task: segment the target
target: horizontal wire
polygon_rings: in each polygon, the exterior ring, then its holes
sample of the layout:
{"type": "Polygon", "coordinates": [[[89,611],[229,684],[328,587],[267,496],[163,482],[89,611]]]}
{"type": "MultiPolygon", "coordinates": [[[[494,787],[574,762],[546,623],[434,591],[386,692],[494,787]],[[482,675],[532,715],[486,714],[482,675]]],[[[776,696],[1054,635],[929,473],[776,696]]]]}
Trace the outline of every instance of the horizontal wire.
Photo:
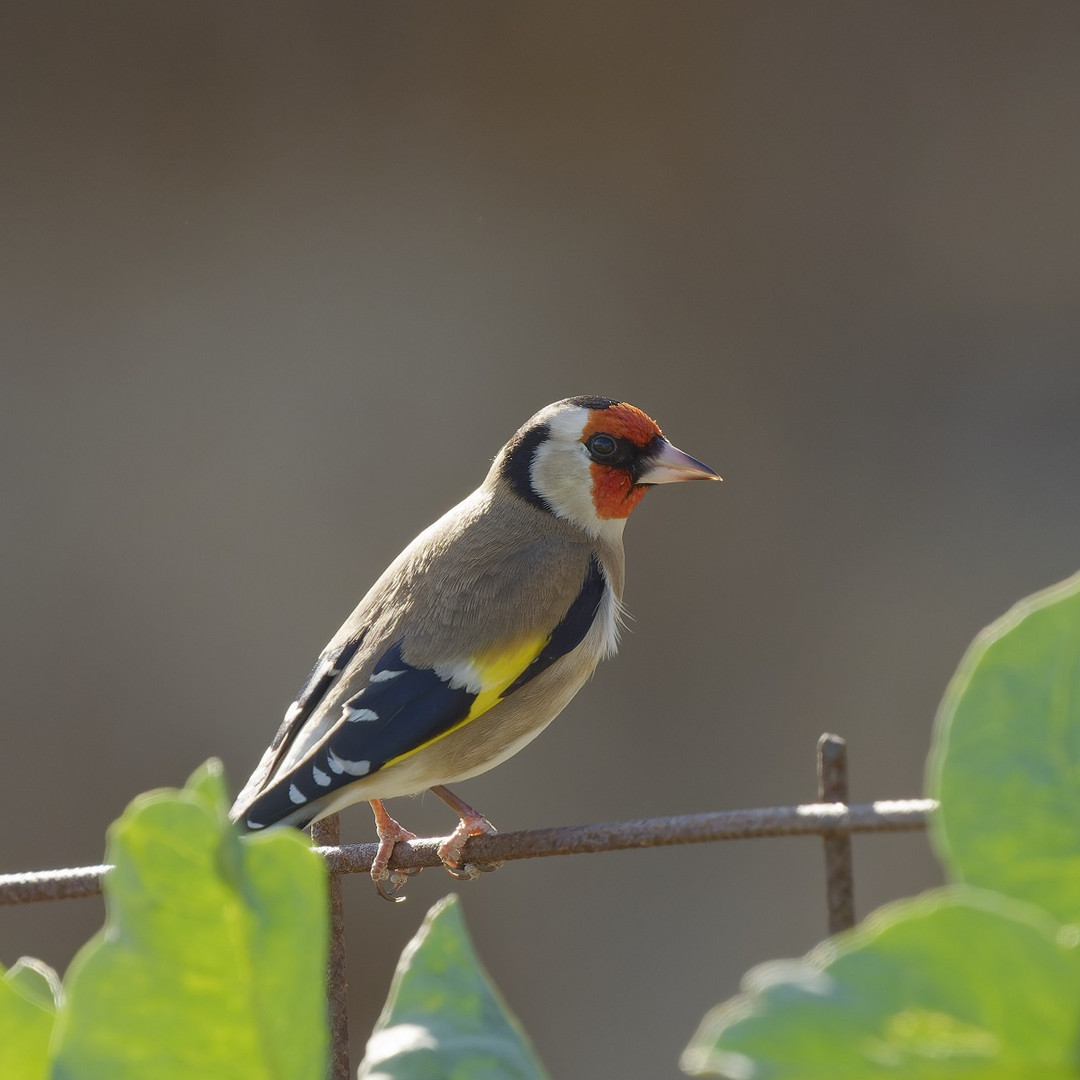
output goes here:
{"type": "MultiPolygon", "coordinates": [[[[784,807],[737,810],[630,821],[531,830],[472,837],[465,844],[466,861],[481,865],[523,859],[682,844],[786,836],[909,831],[923,829],[938,803],[929,799],[906,799],[860,804],[818,803],[784,807]]],[[[112,866],[95,866],[0,875],[0,905],[92,896],[101,893],[101,880],[112,866]]],[[[369,843],[316,848],[334,874],[369,872],[378,845],[369,843]]],[[[390,868],[404,869],[439,866],[438,848],[444,837],[397,843],[390,868]]]]}

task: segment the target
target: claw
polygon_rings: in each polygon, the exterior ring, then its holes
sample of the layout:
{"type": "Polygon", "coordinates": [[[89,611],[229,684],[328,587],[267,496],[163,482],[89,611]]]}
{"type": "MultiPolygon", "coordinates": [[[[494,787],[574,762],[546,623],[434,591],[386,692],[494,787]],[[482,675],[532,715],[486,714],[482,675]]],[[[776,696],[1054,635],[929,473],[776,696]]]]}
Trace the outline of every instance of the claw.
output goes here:
{"type": "Polygon", "coordinates": [[[379,896],[392,903],[402,903],[408,898],[403,895],[396,895],[403,886],[406,879],[399,875],[395,874],[381,879],[373,879],[379,896]],[[391,883],[389,889],[386,886],[388,879],[391,883]]]}
{"type": "Polygon", "coordinates": [[[495,835],[497,831],[486,818],[443,786],[432,787],[432,792],[454,809],[458,813],[460,820],[453,833],[440,844],[438,853],[446,871],[459,880],[475,880],[481,873],[498,870],[502,862],[482,863],[464,863],[463,848],[469,837],[479,835],[495,835]]]}
{"type": "Polygon", "coordinates": [[[379,895],[384,899],[394,903],[400,903],[405,901],[408,897],[399,894],[410,878],[420,873],[423,867],[413,867],[411,868],[400,868],[392,871],[386,870],[383,877],[376,878],[373,872],[372,877],[379,895]],[[389,888],[386,886],[389,881],[389,888]]]}
{"type": "Polygon", "coordinates": [[[444,862],[444,867],[448,873],[457,880],[464,881],[472,881],[479,877],[483,868],[475,863],[470,862],[462,866],[455,866],[448,862],[444,862]]]}
{"type": "Polygon", "coordinates": [[[389,870],[389,864],[396,842],[417,839],[415,834],[406,829],[393,819],[386,810],[381,800],[371,800],[379,843],[379,847],[371,867],[370,874],[379,895],[384,899],[394,903],[400,903],[407,898],[402,895],[397,895],[411,877],[420,872],[421,867],[389,870]]]}

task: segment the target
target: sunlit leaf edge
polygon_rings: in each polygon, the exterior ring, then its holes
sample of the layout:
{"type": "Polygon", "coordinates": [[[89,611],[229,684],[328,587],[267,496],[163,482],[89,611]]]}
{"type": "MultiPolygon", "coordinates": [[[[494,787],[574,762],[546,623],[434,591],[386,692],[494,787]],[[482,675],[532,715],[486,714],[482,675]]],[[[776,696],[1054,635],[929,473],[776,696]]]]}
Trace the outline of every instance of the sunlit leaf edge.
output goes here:
{"type": "MultiPolygon", "coordinates": [[[[1032,615],[1052,605],[1080,594],[1080,571],[1068,578],[1024,598],[978,633],[968,648],[948,685],[936,715],[933,735],[926,771],[926,788],[929,798],[939,798],[951,737],[952,726],[960,703],[987,651],[1032,615]]],[[[956,866],[957,860],[949,842],[943,816],[938,813],[930,816],[929,833],[932,846],[945,867],[950,869],[956,866]]]]}
{"type": "Polygon", "coordinates": [[[746,973],[736,996],[709,1010],[680,1059],[681,1068],[690,1075],[718,1075],[732,1077],[746,1075],[751,1064],[740,1054],[716,1049],[716,1044],[728,1028],[743,1020],[761,1013],[761,995],[779,982],[801,982],[810,986],[834,962],[844,956],[872,945],[881,934],[901,922],[926,916],[944,905],[972,907],[1028,925],[1051,940],[1076,933],[1072,928],[1065,928],[1047,912],[1037,906],[991,890],[960,884],[940,887],[916,896],[895,901],[876,910],[855,928],[827,939],[799,959],[770,960],[755,966],[746,973]]]}
{"type": "Polygon", "coordinates": [[[399,1006],[398,1000],[403,982],[408,978],[417,953],[422,951],[435,925],[448,917],[453,923],[452,932],[460,935],[475,976],[500,1010],[502,1020],[517,1039],[524,1067],[538,1080],[547,1080],[548,1075],[528,1034],[479,957],[464,917],[459,895],[451,892],[434,903],[401,953],[380,1015],[373,1029],[367,1053],[358,1071],[359,1077],[391,1075],[386,1070],[392,1059],[386,1058],[381,1042],[386,1033],[401,1025],[395,1019],[399,1006]]]}

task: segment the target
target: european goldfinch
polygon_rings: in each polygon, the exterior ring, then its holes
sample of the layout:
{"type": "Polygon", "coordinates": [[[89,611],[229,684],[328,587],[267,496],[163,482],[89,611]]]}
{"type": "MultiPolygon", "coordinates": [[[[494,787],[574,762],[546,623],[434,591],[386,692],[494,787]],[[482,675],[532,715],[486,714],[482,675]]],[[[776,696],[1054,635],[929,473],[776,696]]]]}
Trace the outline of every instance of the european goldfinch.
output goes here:
{"type": "MultiPolygon", "coordinates": [[[[461,822],[439,850],[446,868],[460,876],[463,846],[469,836],[494,831],[486,820],[445,788],[491,769],[523,748],[561,712],[603,659],[616,652],[624,577],[623,529],[627,518],[651,485],[697,479],[720,480],[715,472],[670,444],[654,421],[633,405],[599,397],[573,397],[551,404],[529,419],[499,452],[481,486],[413,540],[385,571],[329,643],[287,713],[269,749],[233,806],[232,817],[249,831],[280,824],[303,827],[358,800],[371,802],[381,845],[371,874],[383,896],[394,843],[414,837],[389,816],[381,800],[431,789],[457,812],[461,822]]],[[[406,879],[395,873],[394,889],[406,879]]]]}

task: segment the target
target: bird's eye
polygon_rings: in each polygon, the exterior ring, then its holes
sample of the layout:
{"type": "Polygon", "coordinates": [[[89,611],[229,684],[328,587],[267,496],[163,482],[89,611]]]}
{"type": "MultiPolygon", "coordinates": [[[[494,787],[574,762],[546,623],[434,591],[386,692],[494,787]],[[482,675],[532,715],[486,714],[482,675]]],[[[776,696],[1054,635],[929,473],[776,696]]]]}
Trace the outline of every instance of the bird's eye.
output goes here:
{"type": "Polygon", "coordinates": [[[615,455],[617,448],[616,440],[612,436],[604,434],[595,434],[588,441],[587,448],[592,456],[596,459],[610,459],[615,455]]]}

